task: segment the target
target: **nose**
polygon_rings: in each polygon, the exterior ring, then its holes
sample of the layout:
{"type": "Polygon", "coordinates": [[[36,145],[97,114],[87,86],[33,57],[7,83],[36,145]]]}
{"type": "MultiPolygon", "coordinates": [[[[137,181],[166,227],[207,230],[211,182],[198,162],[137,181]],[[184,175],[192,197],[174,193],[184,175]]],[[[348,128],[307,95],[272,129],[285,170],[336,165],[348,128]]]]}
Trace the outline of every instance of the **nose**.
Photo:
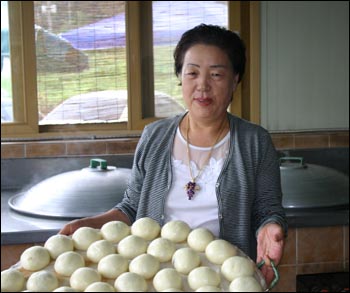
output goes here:
{"type": "Polygon", "coordinates": [[[198,86],[197,90],[201,92],[205,92],[208,91],[209,88],[207,87],[209,86],[203,85],[199,86],[198,86]]]}
{"type": "Polygon", "coordinates": [[[208,74],[203,74],[198,78],[197,83],[197,91],[198,91],[202,93],[206,92],[210,90],[209,80],[210,76],[209,78],[208,74]]]}

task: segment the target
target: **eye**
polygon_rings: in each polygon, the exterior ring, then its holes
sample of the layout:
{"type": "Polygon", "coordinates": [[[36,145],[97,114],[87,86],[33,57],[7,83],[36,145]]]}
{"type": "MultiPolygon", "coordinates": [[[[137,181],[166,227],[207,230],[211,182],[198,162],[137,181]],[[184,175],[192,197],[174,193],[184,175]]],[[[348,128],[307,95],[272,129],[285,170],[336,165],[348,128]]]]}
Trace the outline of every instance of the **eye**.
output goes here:
{"type": "Polygon", "coordinates": [[[185,75],[193,76],[196,75],[196,72],[192,71],[190,72],[186,72],[185,75]]]}
{"type": "Polygon", "coordinates": [[[218,72],[215,72],[211,73],[212,78],[217,79],[221,78],[222,76],[222,74],[218,72]]]}
{"type": "Polygon", "coordinates": [[[185,76],[188,78],[192,78],[191,79],[196,77],[197,76],[197,72],[193,71],[189,71],[185,72],[185,76]]]}

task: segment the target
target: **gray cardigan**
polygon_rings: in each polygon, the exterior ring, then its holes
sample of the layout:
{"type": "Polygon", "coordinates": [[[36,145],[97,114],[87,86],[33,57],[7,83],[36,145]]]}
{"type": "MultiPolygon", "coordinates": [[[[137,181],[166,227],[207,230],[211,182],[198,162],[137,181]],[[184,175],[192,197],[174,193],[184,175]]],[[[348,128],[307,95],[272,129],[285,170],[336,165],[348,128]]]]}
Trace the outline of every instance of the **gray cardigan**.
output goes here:
{"type": "MultiPolygon", "coordinates": [[[[220,238],[225,239],[237,246],[255,261],[256,255],[256,233],[261,226],[269,222],[275,222],[281,225],[286,233],[287,225],[283,208],[279,166],[277,154],[273,146],[270,136],[266,130],[258,126],[227,113],[230,125],[230,146],[229,153],[216,184],[216,192],[218,203],[220,230],[220,238]]],[[[185,114],[181,114],[175,117],[163,119],[152,123],[145,127],[135,152],[134,161],[130,179],[122,201],[116,207],[124,212],[129,218],[131,222],[143,217],[151,217],[163,225],[165,200],[172,183],[172,149],[177,127],[185,114]]]]}

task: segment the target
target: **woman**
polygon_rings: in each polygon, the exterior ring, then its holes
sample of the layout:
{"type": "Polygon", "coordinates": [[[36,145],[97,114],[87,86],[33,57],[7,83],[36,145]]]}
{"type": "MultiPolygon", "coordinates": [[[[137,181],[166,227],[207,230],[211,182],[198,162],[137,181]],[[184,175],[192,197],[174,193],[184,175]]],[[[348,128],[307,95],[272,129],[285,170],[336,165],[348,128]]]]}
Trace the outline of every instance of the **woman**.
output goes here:
{"type": "Polygon", "coordinates": [[[262,268],[268,284],[273,279],[273,272],[270,266],[271,259],[278,265],[282,255],[287,226],[281,202],[281,186],[278,159],[268,132],[261,127],[253,124],[227,113],[227,109],[232,100],[233,94],[242,78],[245,65],[245,47],[240,38],[234,33],[221,27],[202,24],[184,33],[174,52],[176,75],[180,78],[184,100],[188,109],[187,113],[158,121],[146,126],[140,139],[135,154],[131,177],[123,200],[113,209],[104,214],[71,222],[60,231],[64,234],[71,234],[80,226],[100,227],[105,223],[112,220],[121,220],[129,224],[142,217],[150,217],[158,221],[161,225],[171,220],[180,219],[185,221],[193,228],[202,226],[211,230],[215,236],[228,240],[258,262],[264,259],[267,265],[262,268]]]}

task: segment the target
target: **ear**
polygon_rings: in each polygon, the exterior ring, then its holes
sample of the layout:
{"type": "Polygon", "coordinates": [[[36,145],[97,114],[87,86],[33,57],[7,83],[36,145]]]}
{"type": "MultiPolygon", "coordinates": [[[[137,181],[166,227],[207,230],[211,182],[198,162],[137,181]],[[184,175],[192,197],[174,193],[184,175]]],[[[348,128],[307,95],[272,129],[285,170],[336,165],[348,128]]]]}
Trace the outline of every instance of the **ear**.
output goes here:
{"type": "Polygon", "coordinates": [[[234,93],[236,89],[239,82],[239,74],[235,74],[233,80],[234,80],[233,83],[233,91],[234,93]]]}
{"type": "Polygon", "coordinates": [[[239,74],[235,74],[233,78],[233,82],[232,89],[231,99],[230,102],[232,102],[233,101],[234,93],[236,90],[237,86],[239,82],[238,83],[239,78],[239,74]]]}

